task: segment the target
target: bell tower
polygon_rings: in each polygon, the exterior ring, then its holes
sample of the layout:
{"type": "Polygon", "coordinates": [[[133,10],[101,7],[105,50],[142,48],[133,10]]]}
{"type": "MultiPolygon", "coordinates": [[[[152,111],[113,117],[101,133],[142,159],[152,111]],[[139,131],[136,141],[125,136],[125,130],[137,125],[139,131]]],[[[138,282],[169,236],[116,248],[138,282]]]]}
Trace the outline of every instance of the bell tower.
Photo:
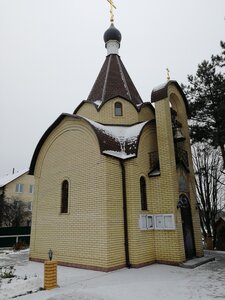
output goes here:
{"type": "Polygon", "coordinates": [[[196,202],[194,174],[193,170],[189,131],[188,124],[188,104],[185,96],[177,81],[170,80],[152,91],[151,102],[155,103],[155,113],[158,147],[160,168],[160,172],[162,179],[162,184],[166,194],[163,205],[167,206],[175,213],[178,228],[177,243],[184,254],[186,259],[195,256],[202,256],[201,234],[199,224],[199,214],[196,208],[196,202]],[[183,191],[179,182],[185,181],[185,190],[183,191]],[[187,199],[186,205],[180,202],[183,198],[187,199]],[[188,224],[185,224],[185,220],[188,220],[188,224]]]}

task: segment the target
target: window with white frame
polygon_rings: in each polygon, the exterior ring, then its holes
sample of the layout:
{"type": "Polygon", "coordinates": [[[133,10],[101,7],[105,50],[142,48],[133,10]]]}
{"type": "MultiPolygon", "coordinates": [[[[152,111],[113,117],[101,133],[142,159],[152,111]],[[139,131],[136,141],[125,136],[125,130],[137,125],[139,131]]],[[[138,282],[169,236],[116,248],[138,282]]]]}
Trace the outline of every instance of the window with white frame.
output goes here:
{"type": "Polygon", "coordinates": [[[16,193],[23,193],[24,189],[24,185],[19,183],[17,184],[16,185],[16,193]]]}

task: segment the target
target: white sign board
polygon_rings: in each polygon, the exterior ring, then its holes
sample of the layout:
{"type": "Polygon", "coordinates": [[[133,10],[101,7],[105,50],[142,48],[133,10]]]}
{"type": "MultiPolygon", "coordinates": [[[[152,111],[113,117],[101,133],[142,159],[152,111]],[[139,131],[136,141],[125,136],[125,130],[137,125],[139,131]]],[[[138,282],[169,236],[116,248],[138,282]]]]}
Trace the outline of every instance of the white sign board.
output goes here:
{"type": "Polygon", "coordinates": [[[175,226],[174,214],[158,214],[154,215],[146,214],[141,214],[139,220],[139,226],[140,230],[148,230],[152,229],[159,230],[175,230],[176,227],[175,226]]]}

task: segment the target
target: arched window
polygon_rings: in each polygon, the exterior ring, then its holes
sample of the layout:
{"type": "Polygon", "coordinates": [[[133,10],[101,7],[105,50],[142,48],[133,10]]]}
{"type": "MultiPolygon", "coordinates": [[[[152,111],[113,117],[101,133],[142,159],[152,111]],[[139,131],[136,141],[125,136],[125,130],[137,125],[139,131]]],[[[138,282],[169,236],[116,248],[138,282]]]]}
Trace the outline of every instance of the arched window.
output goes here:
{"type": "Polygon", "coordinates": [[[140,179],[140,185],[141,201],[141,209],[143,210],[147,210],[147,202],[146,187],[146,182],[144,177],[142,176],[140,179]]]}
{"type": "Polygon", "coordinates": [[[65,179],[62,183],[61,190],[61,213],[68,213],[68,203],[69,187],[69,182],[66,180],[65,179]]]}
{"type": "Polygon", "coordinates": [[[122,104],[120,102],[116,102],[115,105],[115,116],[122,116],[123,114],[122,108],[122,104]]]}

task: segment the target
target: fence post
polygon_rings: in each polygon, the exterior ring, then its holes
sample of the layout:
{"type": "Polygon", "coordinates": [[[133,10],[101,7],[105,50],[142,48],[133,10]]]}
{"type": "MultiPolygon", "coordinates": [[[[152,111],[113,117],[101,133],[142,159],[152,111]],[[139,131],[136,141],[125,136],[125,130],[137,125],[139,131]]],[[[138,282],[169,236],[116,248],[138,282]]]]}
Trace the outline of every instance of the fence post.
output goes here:
{"type": "Polygon", "coordinates": [[[49,290],[57,287],[57,261],[52,260],[50,261],[45,261],[44,264],[44,289],[49,290]]]}

